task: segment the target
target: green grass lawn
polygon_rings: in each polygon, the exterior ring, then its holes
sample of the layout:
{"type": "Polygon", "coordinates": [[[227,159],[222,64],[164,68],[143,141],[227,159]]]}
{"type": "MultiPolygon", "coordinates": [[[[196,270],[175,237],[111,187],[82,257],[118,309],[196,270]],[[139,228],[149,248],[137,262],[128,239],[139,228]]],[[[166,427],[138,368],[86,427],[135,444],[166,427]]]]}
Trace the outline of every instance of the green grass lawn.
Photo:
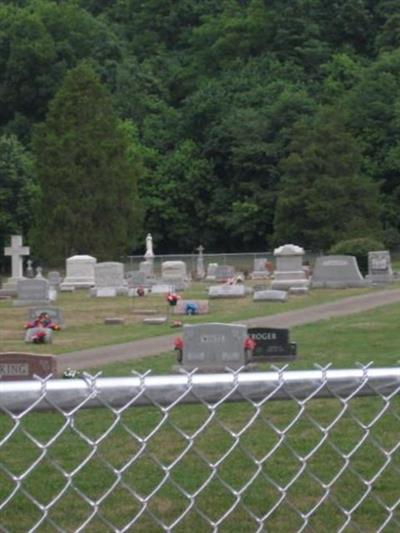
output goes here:
{"type": "MultiPolygon", "coordinates": [[[[0,529],[16,532],[30,530],[44,515],[46,505],[58,498],[37,531],[55,531],[55,525],[66,531],[73,531],[88,521],[83,531],[104,532],[125,528],[136,515],[142,513],[134,526],[128,527],[128,531],[153,532],[163,531],[157,520],[167,524],[179,522],[174,531],[212,532],[209,521],[220,522],[218,532],[237,532],[258,531],[258,521],[268,514],[263,531],[298,531],[304,524],[301,514],[310,516],[305,531],[337,531],[346,521],[345,511],[353,510],[352,521],[344,531],[375,532],[389,516],[388,508],[394,508],[392,519],[386,525],[385,532],[398,532],[400,516],[396,507],[399,497],[399,402],[397,397],[389,403],[380,398],[359,398],[345,404],[337,399],[311,401],[304,404],[295,401],[271,402],[256,406],[248,402],[221,405],[218,409],[205,405],[184,405],[173,408],[163,423],[166,412],[155,407],[133,408],[120,411],[107,409],[81,410],[68,419],[60,413],[32,413],[13,421],[6,415],[0,417],[0,506],[9,496],[11,501],[0,510],[0,529]],[[9,439],[3,440],[17,424],[18,428],[9,439]],[[10,497],[18,481],[20,485],[17,495],[10,497]],[[291,425],[300,410],[302,415],[291,425]]],[[[299,359],[289,368],[312,368],[315,363],[323,365],[331,362],[336,369],[374,361],[375,366],[396,366],[400,358],[400,303],[348,317],[330,320],[291,329],[291,336],[298,344],[299,359]]],[[[131,371],[143,372],[150,368],[156,373],[170,373],[175,355],[170,352],[156,357],[104,367],[104,375],[127,375],[131,371]]]]}
{"type": "MultiPolygon", "coordinates": [[[[56,305],[62,309],[67,328],[63,331],[54,333],[53,345],[28,345],[24,343],[24,326],[27,321],[27,309],[13,307],[10,301],[0,301],[0,351],[28,351],[36,353],[49,353],[60,354],[78,350],[127,342],[150,336],[163,335],[172,332],[169,324],[158,326],[144,326],[141,311],[150,309],[160,315],[165,315],[168,311],[166,300],[163,296],[150,296],[143,298],[132,298],[122,297],[106,299],[89,298],[87,291],[77,291],[73,293],[61,293],[56,305]],[[116,316],[125,318],[125,325],[104,326],[104,318],[116,316]]],[[[330,290],[312,290],[308,296],[291,296],[286,303],[266,302],[253,302],[251,295],[243,299],[231,300],[210,300],[210,314],[196,317],[175,317],[188,323],[209,322],[228,322],[269,315],[302,308],[355,295],[366,293],[376,289],[362,289],[330,290]]],[[[202,283],[193,283],[193,289],[182,294],[183,298],[207,298],[206,285],[202,283]]]]}

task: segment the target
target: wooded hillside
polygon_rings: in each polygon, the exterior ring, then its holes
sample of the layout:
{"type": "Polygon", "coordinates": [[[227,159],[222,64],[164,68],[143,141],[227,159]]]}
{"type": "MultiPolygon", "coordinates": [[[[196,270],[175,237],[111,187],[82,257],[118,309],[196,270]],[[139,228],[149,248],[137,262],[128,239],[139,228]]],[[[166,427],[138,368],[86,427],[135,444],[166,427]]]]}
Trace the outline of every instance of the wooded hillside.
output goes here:
{"type": "Polygon", "coordinates": [[[161,0],[2,0],[0,16],[0,248],[11,233],[22,232],[35,253],[49,261],[55,247],[45,247],[50,234],[63,239],[62,254],[74,251],[96,253],[97,242],[104,252],[104,239],[80,240],[93,250],[83,250],[61,227],[72,209],[79,232],[106,232],[117,243],[112,252],[143,250],[144,234],[151,231],[158,252],[192,252],[201,242],[208,251],[265,250],[283,242],[293,242],[306,248],[326,249],[340,240],[364,236],[380,238],[389,247],[400,242],[400,12],[398,0],[161,0]],[[81,78],[85,99],[79,99],[70,87],[72,78],[81,78]],[[95,110],[99,93],[106,103],[100,121],[88,113],[95,110]],[[132,205],[116,201],[114,214],[106,198],[120,198],[121,191],[132,205]],[[73,119],[64,115],[76,106],[80,110],[73,119]],[[65,189],[77,191],[73,202],[65,194],[65,189]],[[103,127],[101,139],[89,133],[103,127]],[[81,223],[94,215],[99,223],[81,223]],[[119,220],[124,212],[130,228],[119,220]],[[56,122],[63,120],[63,127],[57,131],[56,122]],[[108,167],[110,184],[105,183],[108,167]]]}

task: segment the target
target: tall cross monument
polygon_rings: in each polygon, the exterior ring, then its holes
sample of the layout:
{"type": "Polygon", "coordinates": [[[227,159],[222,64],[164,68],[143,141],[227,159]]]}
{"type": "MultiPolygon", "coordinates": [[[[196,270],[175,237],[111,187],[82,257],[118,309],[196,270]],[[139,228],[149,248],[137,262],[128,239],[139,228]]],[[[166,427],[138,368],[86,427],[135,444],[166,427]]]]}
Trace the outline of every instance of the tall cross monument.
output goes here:
{"type": "Polygon", "coordinates": [[[30,254],[30,248],[22,245],[22,235],[11,235],[11,246],[4,248],[4,256],[11,256],[11,276],[4,288],[12,288],[16,287],[17,281],[19,279],[23,279],[23,256],[26,256],[30,254]]]}

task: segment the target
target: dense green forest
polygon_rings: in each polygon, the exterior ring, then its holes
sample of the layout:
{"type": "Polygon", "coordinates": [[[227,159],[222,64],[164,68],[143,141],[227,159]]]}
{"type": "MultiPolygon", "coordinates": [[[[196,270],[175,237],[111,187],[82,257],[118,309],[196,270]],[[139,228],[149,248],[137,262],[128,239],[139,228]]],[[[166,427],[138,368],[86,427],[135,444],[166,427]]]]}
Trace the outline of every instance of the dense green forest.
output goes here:
{"type": "Polygon", "coordinates": [[[3,0],[0,9],[0,248],[12,233],[22,232],[37,257],[47,261],[76,252],[96,254],[100,260],[143,249],[144,234],[152,232],[157,252],[190,252],[202,242],[207,251],[264,251],[284,242],[293,242],[308,249],[324,250],[341,240],[363,236],[380,238],[388,248],[400,243],[400,8],[398,0],[118,0],[3,0]]]}

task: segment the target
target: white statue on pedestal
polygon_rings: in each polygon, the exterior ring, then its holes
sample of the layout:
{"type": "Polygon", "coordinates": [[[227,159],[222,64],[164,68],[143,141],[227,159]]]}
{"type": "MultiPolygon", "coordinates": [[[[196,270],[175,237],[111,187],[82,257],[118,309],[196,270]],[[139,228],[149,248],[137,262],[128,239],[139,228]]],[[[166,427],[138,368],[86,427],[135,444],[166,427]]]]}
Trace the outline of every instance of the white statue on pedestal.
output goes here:
{"type": "Polygon", "coordinates": [[[152,235],[149,232],[146,237],[146,252],[144,256],[146,260],[154,258],[153,245],[152,235]]]}

